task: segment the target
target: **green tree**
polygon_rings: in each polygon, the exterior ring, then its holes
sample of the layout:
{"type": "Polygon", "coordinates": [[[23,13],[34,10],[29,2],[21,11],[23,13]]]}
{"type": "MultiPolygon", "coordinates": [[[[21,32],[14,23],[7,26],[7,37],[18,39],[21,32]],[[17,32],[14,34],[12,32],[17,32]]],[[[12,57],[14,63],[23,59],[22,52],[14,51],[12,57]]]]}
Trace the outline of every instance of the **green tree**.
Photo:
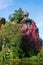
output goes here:
{"type": "MultiPolygon", "coordinates": [[[[4,44],[4,48],[9,48],[10,49],[12,54],[13,54],[13,58],[18,58],[19,56],[18,49],[19,51],[19,44],[21,43],[22,33],[20,29],[21,29],[19,24],[12,24],[12,22],[9,22],[2,26],[3,29],[2,30],[2,39],[1,37],[2,43],[0,40],[1,44],[4,44]]],[[[3,50],[3,49],[2,48],[2,50],[3,50]]]]}
{"type": "Polygon", "coordinates": [[[40,44],[42,48],[43,42],[43,41],[40,37],[40,44]]]}
{"type": "Polygon", "coordinates": [[[0,18],[0,24],[5,24],[6,22],[5,18],[0,18]]]}
{"type": "Polygon", "coordinates": [[[17,11],[16,9],[15,11],[11,16],[10,14],[9,18],[11,21],[18,20],[18,23],[23,17],[23,13],[24,13],[22,9],[20,7],[17,11]]]}

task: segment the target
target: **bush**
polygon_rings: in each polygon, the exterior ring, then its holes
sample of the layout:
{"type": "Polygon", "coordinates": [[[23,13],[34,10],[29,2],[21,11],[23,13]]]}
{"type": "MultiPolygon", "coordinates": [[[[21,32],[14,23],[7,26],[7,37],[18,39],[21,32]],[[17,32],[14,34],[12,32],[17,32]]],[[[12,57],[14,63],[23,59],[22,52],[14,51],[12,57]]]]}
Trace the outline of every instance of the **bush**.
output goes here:
{"type": "MultiPolygon", "coordinates": [[[[21,32],[19,24],[14,24],[14,25],[10,22],[6,23],[6,24],[2,26],[2,36],[0,38],[2,41],[0,41],[1,44],[4,45],[4,48],[8,49],[6,48],[10,49],[11,52],[10,55],[13,55],[13,58],[18,58],[19,56],[18,49],[19,51],[19,45],[21,41],[22,36],[22,32],[21,32]]],[[[2,48],[2,50],[3,50],[3,49],[2,48]]]]}
{"type": "Polygon", "coordinates": [[[6,22],[5,18],[0,18],[0,24],[5,24],[6,22]]]}

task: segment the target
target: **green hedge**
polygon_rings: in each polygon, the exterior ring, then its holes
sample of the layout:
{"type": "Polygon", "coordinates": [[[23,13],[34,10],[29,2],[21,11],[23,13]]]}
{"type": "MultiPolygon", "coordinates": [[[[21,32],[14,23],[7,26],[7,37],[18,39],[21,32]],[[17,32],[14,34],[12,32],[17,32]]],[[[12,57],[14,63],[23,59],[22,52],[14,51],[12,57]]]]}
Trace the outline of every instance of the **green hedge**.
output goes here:
{"type": "Polygon", "coordinates": [[[8,59],[0,60],[0,65],[8,65],[6,64],[11,65],[43,65],[43,60],[29,60],[28,58],[26,59],[8,59]]]}

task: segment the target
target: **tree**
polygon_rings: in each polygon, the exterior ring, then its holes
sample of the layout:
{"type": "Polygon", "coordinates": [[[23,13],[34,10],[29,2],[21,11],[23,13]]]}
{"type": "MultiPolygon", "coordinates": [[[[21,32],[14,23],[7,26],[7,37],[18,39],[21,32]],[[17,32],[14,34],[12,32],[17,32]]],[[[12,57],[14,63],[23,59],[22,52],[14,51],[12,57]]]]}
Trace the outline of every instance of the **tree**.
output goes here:
{"type": "Polygon", "coordinates": [[[29,20],[28,18],[28,20],[26,19],[24,20],[23,19],[22,21],[22,25],[23,25],[21,29],[22,29],[23,33],[22,32],[23,35],[22,42],[20,46],[20,47],[24,52],[26,57],[27,56],[33,56],[31,55],[36,54],[40,51],[41,45],[40,47],[40,42],[38,29],[35,22],[33,20],[29,20]],[[28,22],[28,26],[27,23],[26,22],[28,22]],[[25,21],[25,25],[24,22],[25,21]],[[29,25],[29,23],[30,23],[30,24],[29,25]]]}
{"type": "Polygon", "coordinates": [[[42,46],[43,45],[43,41],[40,37],[40,45],[42,46]]]}
{"type": "Polygon", "coordinates": [[[23,17],[23,13],[24,13],[22,9],[20,7],[17,11],[16,9],[15,11],[11,16],[10,14],[9,18],[11,21],[18,20],[18,23],[23,17]]]}
{"type": "Polygon", "coordinates": [[[5,24],[6,22],[5,18],[0,18],[0,24],[5,24]]]}
{"type": "Polygon", "coordinates": [[[19,51],[19,45],[21,42],[22,35],[20,25],[18,24],[12,24],[12,22],[9,22],[2,26],[2,29],[3,27],[2,32],[3,32],[1,37],[0,38],[0,44],[1,42],[0,46],[2,47],[4,45],[4,48],[2,48],[2,51],[5,47],[6,48],[10,49],[13,55],[13,58],[18,58],[19,56],[18,49],[19,51]],[[2,43],[2,46],[1,45],[2,43]]]}

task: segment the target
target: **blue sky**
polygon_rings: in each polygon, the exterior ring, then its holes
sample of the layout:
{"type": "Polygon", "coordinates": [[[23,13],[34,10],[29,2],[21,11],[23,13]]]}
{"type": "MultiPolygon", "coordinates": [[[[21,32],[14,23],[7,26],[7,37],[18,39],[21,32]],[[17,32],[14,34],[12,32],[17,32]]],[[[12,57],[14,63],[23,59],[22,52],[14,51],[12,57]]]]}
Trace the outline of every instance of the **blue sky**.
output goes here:
{"type": "Polygon", "coordinates": [[[39,29],[39,34],[42,39],[43,37],[43,28],[42,30],[43,26],[43,0],[0,0],[0,17],[3,17],[7,19],[8,21],[8,16],[14,12],[14,10],[21,8],[25,11],[28,11],[30,15],[28,16],[31,18],[35,21],[37,26],[39,29]]]}

